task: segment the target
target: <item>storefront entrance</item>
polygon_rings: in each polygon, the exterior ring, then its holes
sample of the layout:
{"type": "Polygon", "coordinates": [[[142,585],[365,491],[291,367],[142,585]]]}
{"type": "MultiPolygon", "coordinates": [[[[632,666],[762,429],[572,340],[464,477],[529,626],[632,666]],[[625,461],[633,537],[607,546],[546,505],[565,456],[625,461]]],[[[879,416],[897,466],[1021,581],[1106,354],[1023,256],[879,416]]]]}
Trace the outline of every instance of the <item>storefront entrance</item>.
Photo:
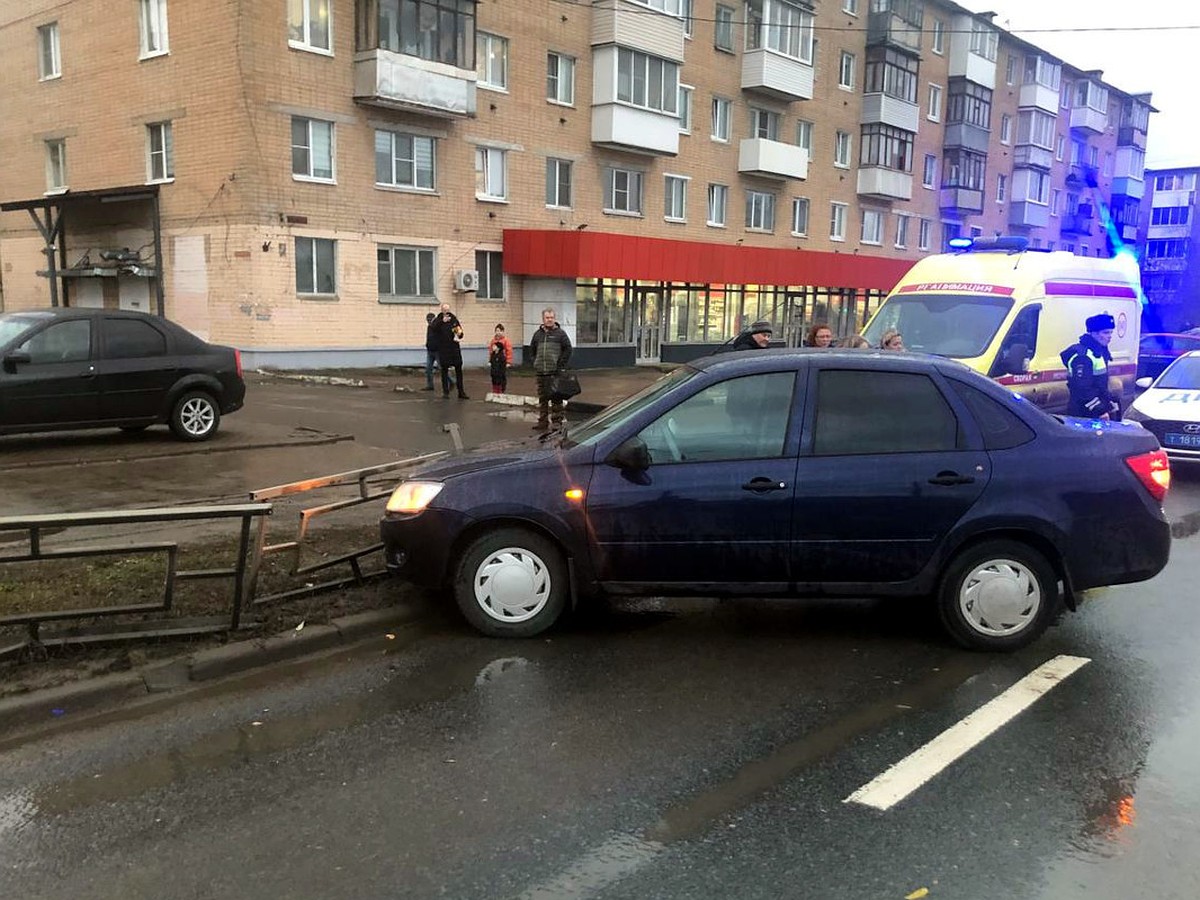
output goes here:
{"type": "Polygon", "coordinates": [[[633,292],[633,313],[635,353],[635,363],[644,365],[657,364],[661,361],[661,341],[664,328],[663,318],[665,310],[662,289],[638,287],[633,292]]]}

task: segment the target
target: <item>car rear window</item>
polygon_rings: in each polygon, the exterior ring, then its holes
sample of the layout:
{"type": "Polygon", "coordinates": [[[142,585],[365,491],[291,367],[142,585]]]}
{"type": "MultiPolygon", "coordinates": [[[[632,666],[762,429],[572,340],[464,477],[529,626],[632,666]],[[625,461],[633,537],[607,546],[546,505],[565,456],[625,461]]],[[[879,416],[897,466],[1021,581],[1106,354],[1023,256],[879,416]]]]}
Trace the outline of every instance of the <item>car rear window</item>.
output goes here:
{"type": "Polygon", "coordinates": [[[954,379],[949,379],[952,388],[968,408],[983,434],[985,449],[990,450],[1009,449],[1026,443],[1035,437],[1035,432],[1014,413],[980,389],[954,379]]]}
{"type": "Polygon", "coordinates": [[[933,380],[926,375],[917,373],[843,370],[824,370],[819,373],[813,452],[818,455],[839,455],[950,451],[959,447],[959,424],[954,412],[933,380]]]}

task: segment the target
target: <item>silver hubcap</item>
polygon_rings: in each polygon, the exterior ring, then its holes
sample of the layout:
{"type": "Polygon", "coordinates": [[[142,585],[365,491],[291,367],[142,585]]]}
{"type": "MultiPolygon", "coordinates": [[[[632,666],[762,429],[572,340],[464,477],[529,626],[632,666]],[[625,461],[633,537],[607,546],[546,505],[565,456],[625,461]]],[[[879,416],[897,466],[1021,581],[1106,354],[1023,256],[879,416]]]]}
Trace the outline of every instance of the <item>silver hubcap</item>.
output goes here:
{"type": "Polygon", "coordinates": [[[982,634],[1001,637],[1013,635],[1028,627],[1038,613],[1043,599],[1040,585],[1034,573],[1022,563],[1007,559],[998,559],[981,563],[970,572],[961,584],[959,595],[959,605],[966,622],[974,629],[982,634]]]}
{"type": "Polygon", "coordinates": [[[536,616],[546,605],[549,599],[552,585],[549,571],[543,560],[529,550],[517,547],[509,547],[491,552],[477,568],[474,579],[474,592],[477,603],[488,616],[499,621],[510,623],[524,622],[536,616]]]}
{"type": "Polygon", "coordinates": [[[209,401],[201,398],[192,398],[183,404],[180,414],[181,424],[185,431],[192,435],[197,436],[205,434],[212,429],[215,416],[214,408],[209,401]]]}

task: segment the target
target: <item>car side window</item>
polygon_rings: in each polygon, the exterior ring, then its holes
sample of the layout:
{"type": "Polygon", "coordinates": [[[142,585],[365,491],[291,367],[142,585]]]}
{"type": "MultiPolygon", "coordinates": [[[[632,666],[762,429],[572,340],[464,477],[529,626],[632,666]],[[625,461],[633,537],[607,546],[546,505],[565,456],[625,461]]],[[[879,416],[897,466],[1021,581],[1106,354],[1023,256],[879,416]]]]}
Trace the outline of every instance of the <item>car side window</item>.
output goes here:
{"type": "Polygon", "coordinates": [[[816,455],[848,455],[951,451],[959,448],[959,424],[951,407],[933,380],[925,374],[913,373],[824,369],[819,373],[814,428],[813,451],[816,455]]]}
{"type": "Polygon", "coordinates": [[[1041,306],[1032,306],[1020,311],[1001,344],[990,374],[991,377],[1022,374],[1029,370],[1029,364],[1035,355],[1041,306]]]}
{"type": "Polygon", "coordinates": [[[979,426],[983,436],[986,450],[1002,450],[1019,446],[1034,438],[1035,432],[1013,412],[1005,407],[996,399],[977,388],[954,379],[949,379],[952,388],[962,400],[979,426]]]}
{"type": "Polygon", "coordinates": [[[120,359],[143,358],[165,355],[168,349],[164,335],[149,323],[134,319],[108,318],[104,324],[104,356],[109,359],[120,359]]]}
{"type": "Polygon", "coordinates": [[[32,364],[43,364],[85,361],[91,357],[91,321],[84,319],[77,319],[56,323],[34,335],[17,348],[19,352],[27,353],[32,364]]]}
{"type": "Polygon", "coordinates": [[[646,445],[654,464],[760,458],[775,458],[783,455],[793,400],[795,372],[755,374],[727,380],[707,387],[670,410],[644,428],[638,436],[646,445]]]}

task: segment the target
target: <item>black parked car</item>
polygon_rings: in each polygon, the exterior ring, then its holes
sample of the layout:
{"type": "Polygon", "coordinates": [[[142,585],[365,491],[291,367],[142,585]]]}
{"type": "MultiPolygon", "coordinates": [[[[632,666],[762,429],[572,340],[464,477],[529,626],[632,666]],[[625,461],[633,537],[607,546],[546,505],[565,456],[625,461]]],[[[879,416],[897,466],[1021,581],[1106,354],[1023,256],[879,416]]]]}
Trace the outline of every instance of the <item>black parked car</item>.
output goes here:
{"type": "Polygon", "coordinates": [[[133,431],[166,422],[180,440],[205,441],[216,432],[222,415],[241,409],[245,392],[238,350],[206,343],[179,326],[160,317],[129,311],[71,308],[0,314],[0,433],[115,427],[133,431]]]}
{"type": "Polygon", "coordinates": [[[1152,578],[1167,563],[1171,532],[1160,505],[1170,480],[1167,460],[1154,437],[1139,426],[1056,418],[954,361],[917,354],[766,350],[715,356],[683,367],[584,423],[539,442],[428,463],[395,489],[380,527],[390,570],[419,585],[451,586],[465,618],[488,635],[524,637],[540,633],[577,599],[597,594],[757,596],[934,596],[944,625],[955,639],[968,647],[1008,650],[1028,644],[1086,589],[1152,578]]]}

